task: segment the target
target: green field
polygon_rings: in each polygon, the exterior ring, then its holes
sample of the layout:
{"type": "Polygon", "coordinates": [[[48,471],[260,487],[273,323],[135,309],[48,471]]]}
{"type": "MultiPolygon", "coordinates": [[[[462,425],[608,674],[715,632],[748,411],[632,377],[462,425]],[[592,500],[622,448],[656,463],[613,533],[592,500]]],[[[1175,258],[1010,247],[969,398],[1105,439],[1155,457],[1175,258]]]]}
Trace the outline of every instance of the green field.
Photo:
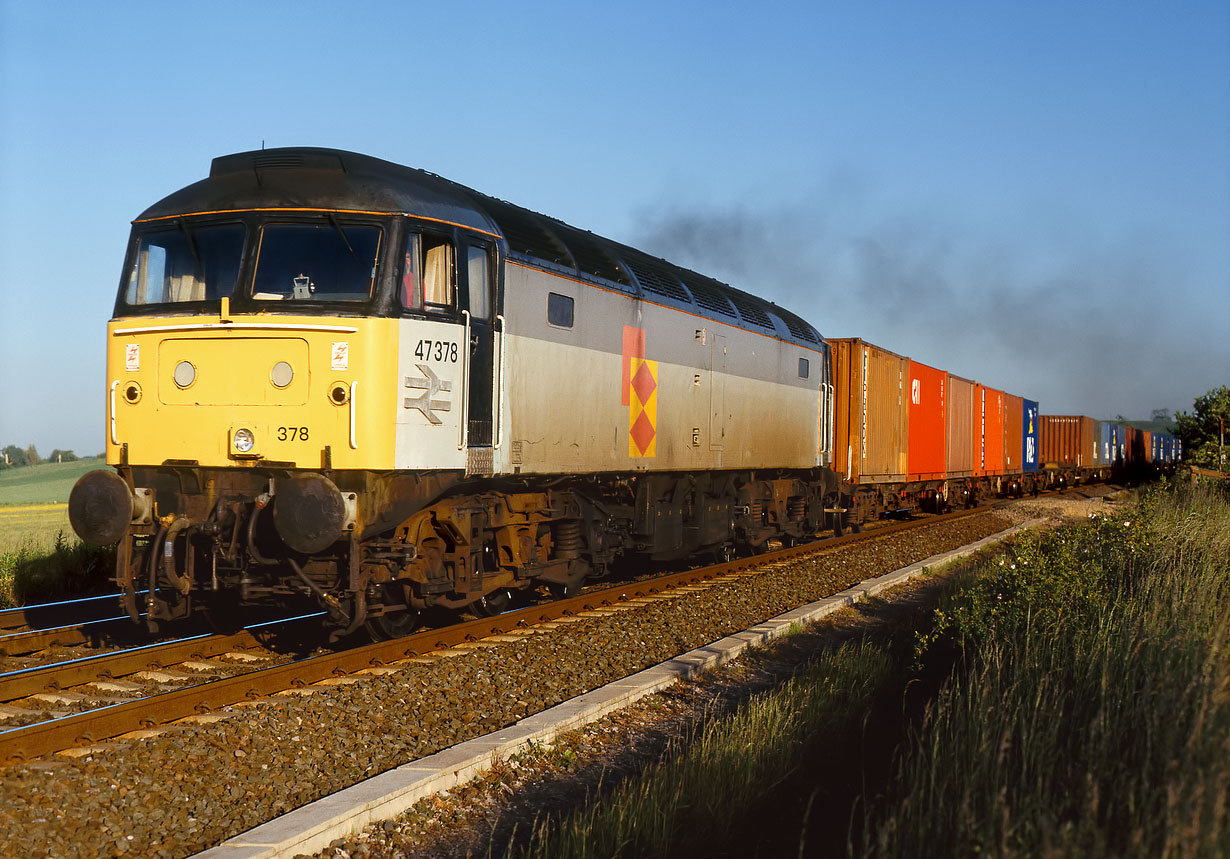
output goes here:
{"type": "Polygon", "coordinates": [[[81,474],[107,466],[101,457],[67,463],[45,463],[0,471],[0,554],[19,550],[50,551],[55,547],[57,537],[62,531],[64,540],[69,543],[77,541],[68,522],[67,501],[72,487],[81,474]]]}
{"type": "Polygon", "coordinates": [[[37,465],[6,469],[0,472],[0,507],[7,505],[24,505],[54,503],[66,503],[72,487],[80,476],[89,471],[108,467],[101,457],[65,463],[44,463],[37,465]]]}
{"type": "Polygon", "coordinates": [[[47,504],[43,505],[22,505],[0,506],[0,554],[14,552],[23,549],[39,552],[49,552],[55,547],[57,536],[62,533],[64,542],[73,542],[77,539],[70,526],[67,513],[67,504],[47,504]]]}
{"type": "Polygon", "coordinates": [[[80,543],[70,526],[67,513],[67,499],[73,485],[83,473],[107,466],[102,458],[93,458],[69,463],[47,463],[0,471],[0,608],[91,592],[104,586],[114,561],[114,550],[87,547],[80,543]]]}

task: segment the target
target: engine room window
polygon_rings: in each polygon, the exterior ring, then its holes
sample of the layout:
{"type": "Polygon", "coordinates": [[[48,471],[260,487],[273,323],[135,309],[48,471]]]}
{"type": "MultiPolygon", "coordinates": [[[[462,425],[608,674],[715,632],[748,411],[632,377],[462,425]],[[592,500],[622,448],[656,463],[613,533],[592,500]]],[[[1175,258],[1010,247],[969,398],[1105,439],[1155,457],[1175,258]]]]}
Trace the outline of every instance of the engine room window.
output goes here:
{"type": "Polygon", "coordinates": [[[804,379],[809,378],[809,360],[806,358],[799,358],[799,369],[798,371],[799,377],[804,379]]]}
{"type": "Polygon", "coordinates": [[[217,300],[232,293],[238,273],[246,228],[238,224],[197,227],[181,225],[176,228],[147,234],[141,237],[125,291],[125,301],[130,305],[142,305],[212,300],[217,300]]]}
{"type": "Polygon", "coordinates": [[[376,226],[328,224],[270,224],[263,228],[252,294],[256,300],[364,301],[372,294],[382,230],[376,226]]]}
{"type": "Polygon", "coordinates": [[[440,310],[452,309],[454,305],[453,255],[453,246],[450,241],[423,235],[423,270],[422,274],[425,306],[429,309],[440,310]]]}
{"type": "Polygon", "coordinates": [[[469,310],[473,318],[486,320],[490,318],[490,293],[488,273],[488,254],[484,248],[469,246],[467,250],[467,284],[469,303],[469,310]]]}
{"type": "Polygon", "coordinates": [[[574,323],[574,298],[551,292],[548,293],[547,312],[548,321],[550,325],[566,328],[572,328],[574,323]]]}

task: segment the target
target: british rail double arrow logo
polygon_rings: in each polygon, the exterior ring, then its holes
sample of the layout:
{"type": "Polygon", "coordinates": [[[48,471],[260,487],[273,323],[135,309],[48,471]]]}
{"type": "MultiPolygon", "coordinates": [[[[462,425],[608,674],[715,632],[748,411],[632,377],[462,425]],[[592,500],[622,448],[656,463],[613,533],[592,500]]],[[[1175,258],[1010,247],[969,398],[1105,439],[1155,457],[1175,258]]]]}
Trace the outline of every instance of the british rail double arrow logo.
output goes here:
{"type": "Polygon", "coordinates": [[[421,395],[404,399],[404,409],[418,409],[432,425],[440,425],[443,421],[434,414],[434,411],[451,411],[451,402],[446,399],[435,399],[440,392],[450,392],[452,386],[450,381],[441,380],[428,366],[420,363],[415,365],[425,374],[423,378],[405,377],[405,388],[425,391],[421,395]]]}

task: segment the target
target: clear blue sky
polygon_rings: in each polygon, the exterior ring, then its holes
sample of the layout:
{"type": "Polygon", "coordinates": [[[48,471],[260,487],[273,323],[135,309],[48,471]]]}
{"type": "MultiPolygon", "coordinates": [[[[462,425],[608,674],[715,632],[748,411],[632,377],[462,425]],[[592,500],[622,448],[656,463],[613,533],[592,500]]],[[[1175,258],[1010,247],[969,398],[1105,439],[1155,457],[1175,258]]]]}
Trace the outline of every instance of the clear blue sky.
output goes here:
{"type": "Polygon", "coordinates": [[[309,145],[350,149],[426,169],[727,280],[803,314],[828,336],[854,336],[1042,402],[1043,412],[1147,417],[1152,408],[1190,409],[1194,396],[1230,380],[1230,4],[1219,2],[843,3],[497,3],[317,2],[0,2],[0,442],[94,453],[104,446],[104,329],[118,283],[129,221],[153,201],[206,175],[213,156],[262,146],[309,145]]]}

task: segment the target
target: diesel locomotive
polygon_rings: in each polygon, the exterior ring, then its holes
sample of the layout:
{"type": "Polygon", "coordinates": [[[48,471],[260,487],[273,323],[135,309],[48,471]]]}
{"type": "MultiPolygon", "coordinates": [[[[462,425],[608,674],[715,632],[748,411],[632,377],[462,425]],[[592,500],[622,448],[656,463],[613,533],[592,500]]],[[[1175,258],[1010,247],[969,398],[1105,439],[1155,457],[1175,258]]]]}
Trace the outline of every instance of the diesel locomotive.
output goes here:
{"type": "Polygon", "coordinates": [[[340,150],[286,147],[214,158],[209,176],[155,203],[134,221],[107,341],[106,469],[84,475],[69,497],[70,522],[85,543],[118,545],[116,577],[125,611],[153,628],[198,612],[233,624],[239,606],[313,601],[326,610],[339,635],[366,626],[377,638],[407,634],[430,607],[494,614],[531,589],[567,594],[624,558],[660,561],[757,551],[915,509],[939,510],[1105,476],[1124,458],[1123,428],[1078,416],[1040,416],[1037,404],[856,339],[826,340],[806,321],[771,302],[637,250],[420,170],[340,150]]]}
{"type": "Polygon", "coordinates": [[[365,626],[379,637],[408,633],[428,606],[501,612],[517,592],[540,588],[567,594],[623,556],[662,560],[763,549],[843,526],[843,491],[833,467],[833,375],[829,345],[811,325],[773,303],[631,248],[416,169],[349,152],[291,147],[216,157],[208,177],[155,203],[134,221],[113,316],[107,327],[106,452],[110,469],[86,474],[70,496],[70,521],[83,541],[118,544],[116,577],[127,613],[152,627],[204,610],[225,619],[240,605],[315,600],[343,633],[365,626]]]}

